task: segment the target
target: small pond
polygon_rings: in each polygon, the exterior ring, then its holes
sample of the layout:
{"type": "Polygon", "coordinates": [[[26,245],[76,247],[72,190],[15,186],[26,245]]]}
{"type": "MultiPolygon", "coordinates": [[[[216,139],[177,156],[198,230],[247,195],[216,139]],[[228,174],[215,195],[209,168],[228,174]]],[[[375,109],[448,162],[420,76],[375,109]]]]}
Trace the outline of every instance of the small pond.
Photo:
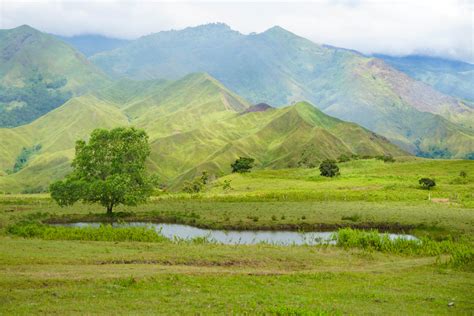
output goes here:
{"type": "MultiPolygon", "coordinates": [[[[240,244],[247,245],[265,243],[279,245],[313,245],[325,243],[335,243],[333,236],[334,232],[307,232],[285,231],[248,231],[202,229],[187,225],[177,224],[134,222],[129,222],[125,223],[113,223],[112,227],[150,227],[169,239],[188,240],[199,238],[205,238],[210,241],[222,244],[227,244],[231,245],[240,244]]],[[[98,227],[102,224],[97,222],[92,223],[88,222],[76,222],[78,223],[60,224],[55,224],[59,226],[76,227],[98,227]]],[[[401,238],[412,240],[416,239],[415,236],[402,234],[388,234],[390,239],[401,238]]]]}

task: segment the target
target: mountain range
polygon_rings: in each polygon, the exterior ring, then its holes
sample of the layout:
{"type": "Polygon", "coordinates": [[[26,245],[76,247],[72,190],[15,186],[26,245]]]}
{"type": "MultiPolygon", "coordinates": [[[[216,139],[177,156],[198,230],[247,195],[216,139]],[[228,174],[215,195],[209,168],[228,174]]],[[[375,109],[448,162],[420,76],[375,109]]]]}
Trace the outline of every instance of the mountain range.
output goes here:
{"type": "Polygon", "coordinates": [[[469,102],[445,94],[393,67],[379,58],[366,56],[353,51],[313,43],[278,27],[259,34],[243,35],[222,24],[211,24],[177,31],[160,32],[131,41],[91,44],[105,39],[92,36],[91,41],[62,39],[26,26],[0,32],[0,191],[43,191],[51,180],[60,178],[69,172],[76,139],[85,139],[94,128],[132,125],[145,129],[150,136],[152,152],[148,167],[167,184],[175,187],[205,170],[218,174],[230,172],[230,163],[239,156],[249,156],[256,159],[257,168],[279,168],[313,165],[326,158],[336,158],[342,155],[405,155],[409,152],[428,157],[474,158],[474,114],[469,102]],[[88,45],[98,47],[89,58],[70,45],[88,45]]]}
{"type": "Polygon", "coordinates": [[[207,72],[235,92],[253,103],[262,102],[280,106],[303,100],[307,100],[329,115],[357,123],[386,137],[406,150],[425,157],[465,157],[473,152],[474,111],[467,103],[439,92],[431,87],[391,67],[381,59],[365,56],[354,51],[316,44],[278,27],[274,27],[262,33],[244,35],[223,24],[211,24],[177,31],[161,32],[142,37],[114,50],[100,53],[91,57],[92,61],[112,77],[116,78],[147,79],[175,79],[192,72],[207,72]]]}
{"type": "Polygon", "coordinates": [[[102,89],[72,98],[61,106],[29,124],[13,128],[0,128],[0,138],[4,140],[0,149],[0,168],[4,173],[0,180],[0,190],[18,191],[25,188],[34,191],[43,191],[51,180],[64,177],[70,170],[70,162],[74,154],[75,139],[85,139],[95,127],[108,128],[133,125],[147,131],[152,149],[152,155],[148,162],[149,169],[159,175],[163,183],[177,185],[205,170],[215,175],[230,173],[230,165],[238,156],[249,156],[255,158],[257,168],[285,168],[317,163],[326,158],[337,158],[342,155],[405,155],[407,154],[384,138],[353,123],[345,122],[327,115],[308,103],[302,102],[278,109],[260,106],[255,109],[208,74],[190,74],[177,81],[156,80],[141,82],[124,79],[102,89]]]}

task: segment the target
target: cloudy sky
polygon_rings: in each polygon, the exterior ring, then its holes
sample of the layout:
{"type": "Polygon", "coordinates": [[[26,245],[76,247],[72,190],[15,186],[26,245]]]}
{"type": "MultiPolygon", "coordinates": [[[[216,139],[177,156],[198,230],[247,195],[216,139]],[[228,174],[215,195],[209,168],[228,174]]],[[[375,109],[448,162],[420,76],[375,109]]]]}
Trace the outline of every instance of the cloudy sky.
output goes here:
{"type": "Polygon", "coordinates": [[[223,22],[242,33],[261,32],[275,25],[281,26],[299,35],[320,43],[359,50],[365,53],[385,53],[398,55],[411,54],[425,54],[457,59],[474,63],[474,0],[327,0],[279,2],[267,1],[190,1],[88,0],[84,1],[56,0],[0,0],[0,28],[12,28],[23,24],[27,24],[43,31],[63,35],[76,35],[90,33],[130,39],[158,31],[183,28],[213,22],[223,22]]]}

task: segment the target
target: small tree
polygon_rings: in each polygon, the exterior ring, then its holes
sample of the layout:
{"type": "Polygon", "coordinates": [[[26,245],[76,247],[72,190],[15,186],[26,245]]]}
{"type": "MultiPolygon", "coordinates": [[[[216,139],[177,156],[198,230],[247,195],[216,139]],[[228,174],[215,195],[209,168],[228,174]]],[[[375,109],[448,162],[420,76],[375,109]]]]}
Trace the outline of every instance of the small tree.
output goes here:
{"type": "Polygon", "coordinates": [[[203,183],[201,178],[197,177],[192,181],[185,181],[183,187],[183,191],[187,193],[197,193],[201,192],[204,187],[204,183],[203,183]]]}
{"type": "Polygon", "coordinates": [[[334,160],[326,159],[328,160],[324,160],[320,165],[319,168],[321,176],[329,177],[333,177],[339,175],[340,175],[339,169],[335,161],[334,160]]]}
{"type": "Polygon", "coordinates": [[[463,170],[464,171],[460,171],[459,176],[463,178],[466,178],[467,176],[467,172],[463,170]]]}
{"type": "Polygon", "coordinates": [[[201,181],[204,185],[208,183],[209,179],[209,175],[207,171],[202,171],[202,174],[200,180],[201,178],[201,181]]]}
{"type": "Polygon", "coordinates": [[[435,180],[434,179],[426,178],[421,178],[419,181],[419,183],[423,190],[424,189],[429,190],[433,187],[436,186],[435,180]]]}
{"type": "Polygon", "coordinates": [[[231,186],[231,180],[224,180],[223,186],[222,187],[224,191],[230,190],[232,189],[231,186]]]}
{"type": "Polygon", "coordinates": [[[250,170],[253,166],[253,164],[255,160],[253,158],[243,157],[238,158],[232,165],[231,163],[232,171],[233,173],[237,172],[239,173],[243,173],[250,172],[250,170]]]}
{"type": "Polygon", "coordinates": [[[80,200],[91,203],[99,203],[106,208],[108,215],[112,214],[113,208],[119,204],[134,205],[145,202],[152,193],[155,179],[146,176],[145,162],[150,153],[150,147],[148,143],[148,137],[144,131],[133,128],[116,128],[111,130],[97,129],[92,132],[88,143],[82,140],[76,142],[76,154],[72,163],[73,171],[65,180],[52,183],[50,187],[51,197],[61,206],[71,205],[80,200]]]}

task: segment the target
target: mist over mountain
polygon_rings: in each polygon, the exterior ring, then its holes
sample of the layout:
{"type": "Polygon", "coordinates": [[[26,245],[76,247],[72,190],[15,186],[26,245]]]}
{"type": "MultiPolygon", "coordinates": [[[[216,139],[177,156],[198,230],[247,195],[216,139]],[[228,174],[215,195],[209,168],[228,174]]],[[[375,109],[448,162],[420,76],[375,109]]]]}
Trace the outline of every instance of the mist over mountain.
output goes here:
{"type": "Polygon", "coordinates": [[[352,121],[383,135],[407,150],[422,156],[433,157],[461,157],[470,155],[474,150],[472,141],[474,124],[474,113],[468,104],[456,98],[446,95],[394,68],[380,59],[363,55],[354,51],[314,43],[276,26],[262,33],[245,35],[233,30],[225,24],[210,24],[181,30],[161,32],[142,37],[114,50],[97,54],[90,58],[93,62],[114,78],[151,79],[156,78],[175,79],[192,72],[207,72],[237,93],[253,103],[265,102],[280,106],[303,100],[307,100],[326,113],[345,120],[352,121]]]}
{"type": "Polygon", "coordinates": [[[70,45],[74,47],[88,57],[101,52],[115,49],[123,46],[130,42],[129,40],[113,38],[108,37],[100,35],[89,34],[85,35],[79,35],[70,37],[62,36],[56,36],[70,45]]]}
{"type": "Polygon", "coordinates": [[[431,86],[440,92],[466,100],[470,102],[471,108],[474,104],[474,65],[465,62],[425,56],[416,55],[400,57],[376,54],[375,57],[380,58],[396,69],[401,71],[414,78],[431,86]]]}

